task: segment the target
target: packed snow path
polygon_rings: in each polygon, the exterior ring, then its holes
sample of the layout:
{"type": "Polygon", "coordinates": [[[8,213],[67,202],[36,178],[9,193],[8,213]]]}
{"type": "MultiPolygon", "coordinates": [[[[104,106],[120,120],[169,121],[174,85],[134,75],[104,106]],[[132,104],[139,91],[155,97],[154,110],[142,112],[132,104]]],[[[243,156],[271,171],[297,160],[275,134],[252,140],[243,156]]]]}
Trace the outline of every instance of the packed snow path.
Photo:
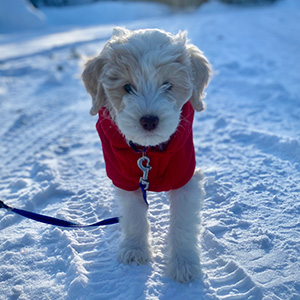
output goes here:
{"type": "MultiPolygon", "coordinates": [[[[202,213],[201,257],[203,274],[201,279],[183,286],[165,276],[164,248],[168,230],[169,204],[165,194],[150,193],[149,197],[154,261],[145,266],[126,266],[118,263],[117,256],[120,233],[118,225],[102,228],[66,230],[36,223],[0,210],[0,299],[96,299],[211,299],[300,300],[300,116],[300,23],[299,2],[290,0],[271,6],[255,8],[239,8],[213,4],[205,5],[194,13],[170,15],[153,19],[134,21],[123,24],[130,28],[158,27],[175,33],[179,30],[188,29],[191,41],[204,51],[214,67],[215,75],[207,91],[207,110],[195,116],[194,135],[198,166],[206,173],[206,193],[202,213]]],[[[106,175],[99,139],[95,130],[96,119],[89,116],[90,100],[79,78],[86,57],[98,53],[111,33],[112,25],[74,28],[64,32],[44,34],[40,31],[0,36],[0,198],[10,205],[81,223],[90,223],[102,219],[119,215],[112,186],[106,175]]]]}

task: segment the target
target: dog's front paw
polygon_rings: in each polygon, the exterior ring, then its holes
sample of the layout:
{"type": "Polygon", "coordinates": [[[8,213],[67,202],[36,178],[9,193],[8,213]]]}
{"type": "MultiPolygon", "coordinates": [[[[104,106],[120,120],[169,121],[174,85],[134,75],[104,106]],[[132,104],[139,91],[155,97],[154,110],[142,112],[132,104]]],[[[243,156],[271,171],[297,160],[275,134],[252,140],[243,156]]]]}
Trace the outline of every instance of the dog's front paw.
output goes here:
{"type": "Polygon", "coordinates": [[[149,247],[150,246],[146,244],[144,245],[138,245],[134,243],[131,243],[125,240],[121,243],[119,253],[119,259],[122,263],[127,264],[135,263],[139,265],[147,264],[151,259],[151,253],[149,247]]]}
{"type": "Polygon", "coordinates": [[[200,263],[199,261],[195,261],[191,259],[186,258],[179,256],[177,256],[170,259],[168,268],[168,272],[169,276],[173,277],[173,279],[180,283],[187,283],[200,277],[201,273],[201,268],[200,263]]]}

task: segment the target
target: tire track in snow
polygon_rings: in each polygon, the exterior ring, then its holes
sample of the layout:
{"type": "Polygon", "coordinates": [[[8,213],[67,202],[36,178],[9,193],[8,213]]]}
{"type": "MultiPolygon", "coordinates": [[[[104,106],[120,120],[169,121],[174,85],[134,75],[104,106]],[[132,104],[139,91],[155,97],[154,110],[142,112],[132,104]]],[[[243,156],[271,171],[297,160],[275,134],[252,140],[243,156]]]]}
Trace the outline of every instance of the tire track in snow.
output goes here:
{"type": "Polygon", "coordinates": [[[2,140],[3,145],[7,150],[6,160],[3,162],[7,167],[11,164],[17,164],[17,167],[32,161],[36,155],[56,144],[59,139],[62,138],[72,125],[72,117],[63,111],[56,112],[50,112],[46,114],[39,114],[29,115],[25,113],[20,116],[15,122],[12,127],[8,129],[7,133],[3,135],[2,140]],[[17,148],[13,147],[13,145],[18,144],[17,148]]]}
{"type": "Polygon", "coordinates": [[[66,189],[66,195],[70,195],[67,187],[62,188],[57,185],[62,185],[62,171],[65,167],[65,163],[61,158],[61,154],[66,151],[65,144],[72,143],[74,128],[78,125],[78,121],[73,115],[62,110],[58,111],[53,110],[38,114],[30,115],[25,113],[20,116],[1,138],[1,145],[6,149],[6,153],[1,159],[2,167],[0,187],[4,190],[9,188],[9,198],[19,198],[21,193],[26,198],[31,197],[33,201],[38,203],[40,198],[46,197],[64,196],[63,190],[66,189]]]}
{"type": "Polygon", "coordinates": [[[205,275],[205,282],[209,287],[216,299],[225,300],[256,300],[263,299],[263,295],[261,290],[254,282],[241,266],[231,260],[226,260],[221,257],[224,252],[224,248],[218,241],[218,240],[213,233],[206,229],[205,230],[202,237],[202,268],[205,275]]]}

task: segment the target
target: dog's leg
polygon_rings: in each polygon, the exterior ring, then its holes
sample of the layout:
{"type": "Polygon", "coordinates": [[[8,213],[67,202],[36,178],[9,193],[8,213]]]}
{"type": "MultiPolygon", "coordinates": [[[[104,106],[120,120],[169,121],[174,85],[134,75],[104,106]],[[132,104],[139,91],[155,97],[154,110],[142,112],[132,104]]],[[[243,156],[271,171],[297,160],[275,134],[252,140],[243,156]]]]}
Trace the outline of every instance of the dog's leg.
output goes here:
{"type": "Polygon", "coordinates": [[[139,190],[132,192],[125,191],[117,188],[117,195],[121,208],[122,216],[120,220],[120,224],[122,229],[122,240],[120,246],[119,257],[120,261],[126,264],[134,263],[141,264],[146,264],[151,258],[151,254],[149,240],[149,223],[147,217],[147,212],[148,208],[143,199],[141,191],[139,190]]]}
{"type": "Polygon", "coordinates": [[[202,174],[195,174],[193,178],[183,187],[179,189],[170,191],[170,222],[169,245],[168,270],[169,275],[173,277],[177,281],[181,283],[185,283],[190,281],[199,277],[201,273],[200,262],[199,240],[200,234],[200,212],[201,204],[205,194],[201,181],[203,179],[202,174]]]}

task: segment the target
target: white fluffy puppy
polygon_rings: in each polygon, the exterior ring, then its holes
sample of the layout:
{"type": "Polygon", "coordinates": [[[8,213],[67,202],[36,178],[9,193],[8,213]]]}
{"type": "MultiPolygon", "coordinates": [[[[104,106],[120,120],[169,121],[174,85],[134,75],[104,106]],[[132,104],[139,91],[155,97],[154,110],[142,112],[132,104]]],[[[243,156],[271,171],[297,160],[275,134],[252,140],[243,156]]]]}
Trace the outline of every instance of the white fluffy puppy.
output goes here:
{"type": "Polygon", "coordinates": [[[168,252],[168,272],[178,282],[187,282],[200,276],[199,242],[200,206],[204,193],[201,182],[202,174],[192,176],[195,169],[195,157],[191,132],[194,110],[199,111],[203,110],[202,94],[210,78],[210,67],[209,62],[197,47],[187,42],[186,33],[180,32],[175,35],[156,29],[130,31],[123,28],[115,28],[112,36],[98,56],[88,61],[82,76],[86,88],[92,97],[93,102],[90,114],[99,114],[97,129],[101,138],[107,173],[117,188],[117,194],[122,210],[121,226],[122,234],[119,257],[122,262],[128,264],[132,263],[145,264],[151,259],[149,224],[147,218],[148,207],[143,199],[143,193],[139,187],[139,180],[143,173],[137,166],[137,160],[144,155],[148,157],[150,166],[146,175],[150,191],[169,191],[170,203],[170,226],[168,252]]]}

